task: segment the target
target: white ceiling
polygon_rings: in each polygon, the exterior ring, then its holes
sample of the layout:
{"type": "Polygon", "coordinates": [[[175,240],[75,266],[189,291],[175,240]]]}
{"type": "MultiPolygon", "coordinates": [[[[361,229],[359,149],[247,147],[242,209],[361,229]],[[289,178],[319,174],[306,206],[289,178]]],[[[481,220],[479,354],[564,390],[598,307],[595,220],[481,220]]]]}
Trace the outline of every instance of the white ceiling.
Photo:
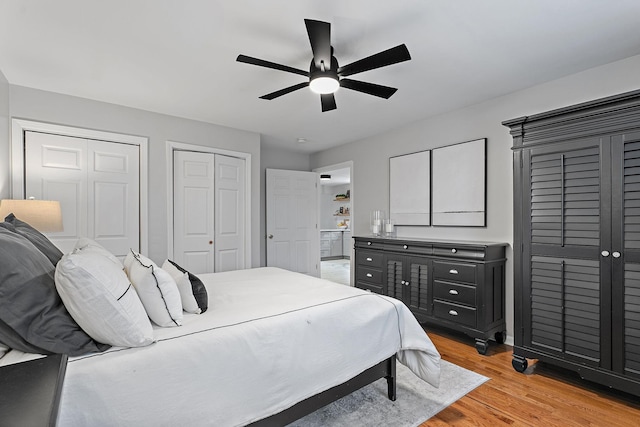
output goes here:
{"type": "Polygon", "coordinates": [[[0,11],[0,68],[10,83],[143,109],[262,133],[264,142],[310,153],[379,133],[425,118],[624,58],[640,54],[640,0],[301,0],[107,0],[1,0],[0,11]],[[397,93],[388,100],[343,89],[336,94],[337,110],[321,113],[319,97],[305,88],[268,102],[257,97],[303,81],[305,77],[236,62],[239,53],[307,70],[312,56],[303,18],[322,20],[332,23],[332,45],[341,66],[405,42],[413,60],[356,75],[351,78],[399,88],[397,93]]]}

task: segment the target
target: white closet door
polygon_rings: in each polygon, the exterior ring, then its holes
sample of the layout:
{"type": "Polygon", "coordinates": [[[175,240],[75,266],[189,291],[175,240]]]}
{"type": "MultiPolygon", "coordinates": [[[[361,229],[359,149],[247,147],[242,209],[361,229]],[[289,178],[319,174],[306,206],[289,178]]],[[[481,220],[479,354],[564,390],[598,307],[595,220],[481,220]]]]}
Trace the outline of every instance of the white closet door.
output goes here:
{"type": "Polygon", "coordinates": [[[214,239],[215,267],[216,272],[236,270],[245,268],[244,260],[245,256],[244,244],[245,240],[245,231],[244,227],[245,221],[245,161],[242,159],[215,154],[215,178],[214,182],[215,194],[215,235],[214,239]]]}
{"type": "Polygon", "coordinates": [[[140,195],[139,172],[139,151],[137,146],[125,144],[88,140],[88,233],[96,241],[112,253],[121,258],[125,257],[131,248],[139,251],[139,201],[140,195]]]}
{"type": "Polygon", "coordinates": [[[174,260],[184,268],[195,274],[214,272],[214,248],[213,244],[214,234],[214,154],[183,151],[174,151],[174,260]]]}
{"type": "Polygon", "coordinates": [[[48,238],[65,253],[71,251],[79,237],[88,236],[87,229],[87,144],[85,139],[27,131],[25,141],[25,198],[33,197],[42,200],[59,200],[61,205],[63,224],[63,231],[55,233],[48,233],[48,238]]]}

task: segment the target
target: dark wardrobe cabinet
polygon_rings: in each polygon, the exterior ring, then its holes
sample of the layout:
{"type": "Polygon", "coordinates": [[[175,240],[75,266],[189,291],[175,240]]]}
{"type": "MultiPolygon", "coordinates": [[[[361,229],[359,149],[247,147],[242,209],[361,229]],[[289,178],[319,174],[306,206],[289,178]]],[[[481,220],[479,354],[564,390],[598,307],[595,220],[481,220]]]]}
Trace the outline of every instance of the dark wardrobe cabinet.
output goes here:
{"type": "Polygon", "coordinates": [[[583,378],[640,396],[640,90],[577,105],[504,122],[513,138],[514,180],[514,252],[515,342],[512,366],[522,373],[527,367],[527,357],[577,371],[583,378]]]}

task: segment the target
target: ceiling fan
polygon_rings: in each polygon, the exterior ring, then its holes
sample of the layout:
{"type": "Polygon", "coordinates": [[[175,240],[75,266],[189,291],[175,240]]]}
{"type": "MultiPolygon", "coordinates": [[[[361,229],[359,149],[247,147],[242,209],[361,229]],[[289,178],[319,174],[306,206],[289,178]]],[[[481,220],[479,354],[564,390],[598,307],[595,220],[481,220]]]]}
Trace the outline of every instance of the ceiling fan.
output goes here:
{"type": "Polygon", "coordinates": [[[341,87],[387,99],[393,95],[397,90],[396,88],[345,78],[347,76],[409,60],[411,59],[407,46],[402,44],[341,67],[333,54],[330,35],[331,31],[331,24],[321,21],[305,19],[305,23],[313,55],[310,66],[309,71],[299,69],[244,55],[239,55],[236,61],[245,63],[297,74],[308,77],[308,81],[301,83],[261,96],[261,99],[271,100],[308,86],[315,92],[320,94],[322,110],[324,112],[336,109],[334,92],[341,87]]]}

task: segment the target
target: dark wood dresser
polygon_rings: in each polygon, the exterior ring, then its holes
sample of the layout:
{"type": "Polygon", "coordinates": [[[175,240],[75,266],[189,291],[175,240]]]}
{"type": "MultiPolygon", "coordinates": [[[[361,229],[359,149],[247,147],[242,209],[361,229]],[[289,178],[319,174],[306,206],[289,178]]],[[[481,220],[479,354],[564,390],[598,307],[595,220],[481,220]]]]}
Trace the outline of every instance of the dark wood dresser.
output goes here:
{"type": "Polygon", "coordinates": [[[421,323],[434,324],[463,332],[475,339],[475,346],[479,353],[485,354],[488,348],[488,340],[492,338],[503,344],[505,337],[505,253],[506,243],[496,243],[424,240],[396,238],[355,237],[355,273],[356,287],[396,298],[404,302],[421,323]]]}

